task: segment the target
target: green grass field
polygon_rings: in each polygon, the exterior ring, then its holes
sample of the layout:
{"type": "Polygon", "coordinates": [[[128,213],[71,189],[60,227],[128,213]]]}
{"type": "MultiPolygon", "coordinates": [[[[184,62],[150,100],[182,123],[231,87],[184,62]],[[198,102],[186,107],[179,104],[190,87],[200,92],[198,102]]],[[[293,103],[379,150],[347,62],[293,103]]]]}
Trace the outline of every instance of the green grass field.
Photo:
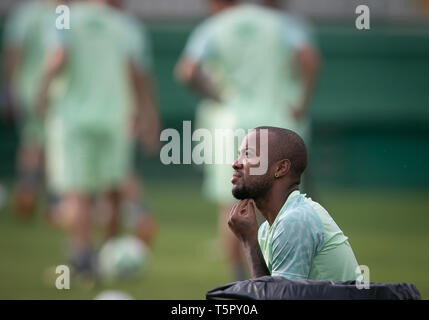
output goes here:
{"type": "MultiPolygon", "coordinates": [[[[36,218],[27,222],[18,221],[9,206],[0,212],[0,299],[92,299],[103,290],[112,289],[121,290],[138,299],[204,299],[207,291],[216,286],[230,282],[227,266],[216,246],[217,224],[216,207],[201,198],[198,183],[162,183],[158,182],[147,186],[151,204],[160,221],[160,231],[153,250],[149,268],[143,278],[107,286],[87,287],[83,284],[72,281],[70,290],[57,290],[54,285],[55,275],[50,267],[66,263],[65,250],[67,242],[64,234],[51,229],[43,218],[43,212],[39,212],[36,218]]],[[[370,282],[409,282],[416,285],[424,299],[429,299],[429,278],[427,274],[429,267],[429,200],[424,192],[333,190],[323,190],[317,200],[326,207],[336,221],[349,238],[359,263],[370,267],[370,282]]]]}

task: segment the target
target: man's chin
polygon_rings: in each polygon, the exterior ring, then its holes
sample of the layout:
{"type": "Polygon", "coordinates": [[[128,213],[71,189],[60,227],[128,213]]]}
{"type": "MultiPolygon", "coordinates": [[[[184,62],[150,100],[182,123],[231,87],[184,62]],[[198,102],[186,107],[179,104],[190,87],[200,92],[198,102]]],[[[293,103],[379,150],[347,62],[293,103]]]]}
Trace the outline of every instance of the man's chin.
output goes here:
{"type": "Polygon", "coordinates": [[[243,200],[248,198],[248,194],[245,190],[241,188],[233,187],[232,191],[232,195],[238,200],[243,200]]]}

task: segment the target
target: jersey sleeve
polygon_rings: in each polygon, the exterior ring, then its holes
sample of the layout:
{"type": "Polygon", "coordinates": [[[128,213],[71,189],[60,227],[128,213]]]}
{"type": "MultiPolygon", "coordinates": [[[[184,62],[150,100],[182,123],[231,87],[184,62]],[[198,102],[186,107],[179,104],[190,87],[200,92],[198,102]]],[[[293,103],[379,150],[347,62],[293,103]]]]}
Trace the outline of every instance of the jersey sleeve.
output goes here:
{"type": "Polygon", "coordinates": [[[293,49],[298,50],[304,47],[308,46],[312,46],[313,42],[312,32],[310,25],[306,22],[300,19],[293,17],[286,17],[283,22],[283,30],[282,32],[284,36],[285,42],[293,48],[293,49]]]}
{"type": "Polygon", "coordinates": [[[148,70],[152,69],[153,65],[152,44],[150,36],[148,30],[144,27],[143,26],[141,33],[142,40],[143,44],[141,50],[142,54],[141,55],[141,61],[143,66],[148,70]]]}
{"type": "Polygon", "coordinates": [[[151,70],[153,66],[152,46],[150,36],[145,26],[134,18],[130,20],[128,25],[129,27],[126,47],[128,51],[127,53],[135,65],[144,70],[151,70]]]}
{"type": "Polygon", "coordinates": [[[321,221],[317,214],[312,212],[301,210],[295,210],[288,213],[286,217],[279,223],[274,232],[272,242],[271,276],[279,276],[291,279],[307,279],[310,272],[312,261],[315,256],[323,247],[323,226],[321,221]]]}
{"type": "Polygon", "coordinates": [[[187,42],[184,50],[182,55],[186,58],[189,58],[195,61],[201,62],[207,58],[210,53],[211,48],[211,44],[213,40],[212,35],[210,24],[209,22],[204,22],[193,31],[190,36],[187,42]]]}

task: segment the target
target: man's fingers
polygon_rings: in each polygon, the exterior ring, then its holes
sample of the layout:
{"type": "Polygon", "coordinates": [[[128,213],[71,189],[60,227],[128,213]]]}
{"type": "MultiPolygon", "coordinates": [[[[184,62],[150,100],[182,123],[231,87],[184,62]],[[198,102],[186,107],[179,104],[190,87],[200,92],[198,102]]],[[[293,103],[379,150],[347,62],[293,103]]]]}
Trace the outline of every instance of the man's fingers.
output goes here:
{"type": "Polygon", "coordinates": [[[246,208],[247,208],[247,212],[250,213],[252,213],[250,212],[254,213],[254,204],[253,200],[249,201],[248,202],[246,208]]]}
{"type": "Polygon", "coordinates": [[[247,206],[249,201],[249,199],[245,199],[245,200],[240,201],[239,206],[240,204],[239,213],[240,214],[242,215],[245,214],[247,210],[247,206]]]}
{"type": "Polygon", "coordinates": [[[228,219],[228,224],[230,227],[234,225],[239,220],[240,220],[239,216],[244,217],[248,215],[249,208],[251,210],[253,210],[250,205],[252,200],[248,199],[245,199],[233,205],[229,214],[228,219]]]}
{"type": "Polygon", "coordinates": [[[238,204],[239,203],[237,203],[233,205],[230,211],[228,218],[228,225],[231,226],[233,217],[238,204]]]}

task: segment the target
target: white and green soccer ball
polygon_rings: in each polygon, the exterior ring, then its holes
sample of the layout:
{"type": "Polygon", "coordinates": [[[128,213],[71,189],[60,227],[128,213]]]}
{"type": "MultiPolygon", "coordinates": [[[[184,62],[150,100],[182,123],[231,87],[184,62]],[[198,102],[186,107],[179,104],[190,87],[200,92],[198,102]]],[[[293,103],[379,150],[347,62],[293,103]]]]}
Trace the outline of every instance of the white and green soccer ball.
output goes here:
{"type": "Polygon", "coordinates": [[[108,280],[108,281],[139,276],[144,272],[148,264],[149,256],[149,250],[146,244],[134,236],[123,236],[121,237],[113,238],[105,243],[100,250],[98,258],[98,263],[99,273],[103,280],[108,280]]]}
{"type": "Polygon", "coordinates": [[[134,300],[134,298],[132,296],[125,292],[117,290],[108,290],[102,292],[95,297],[94,300],[134,300]]]}

